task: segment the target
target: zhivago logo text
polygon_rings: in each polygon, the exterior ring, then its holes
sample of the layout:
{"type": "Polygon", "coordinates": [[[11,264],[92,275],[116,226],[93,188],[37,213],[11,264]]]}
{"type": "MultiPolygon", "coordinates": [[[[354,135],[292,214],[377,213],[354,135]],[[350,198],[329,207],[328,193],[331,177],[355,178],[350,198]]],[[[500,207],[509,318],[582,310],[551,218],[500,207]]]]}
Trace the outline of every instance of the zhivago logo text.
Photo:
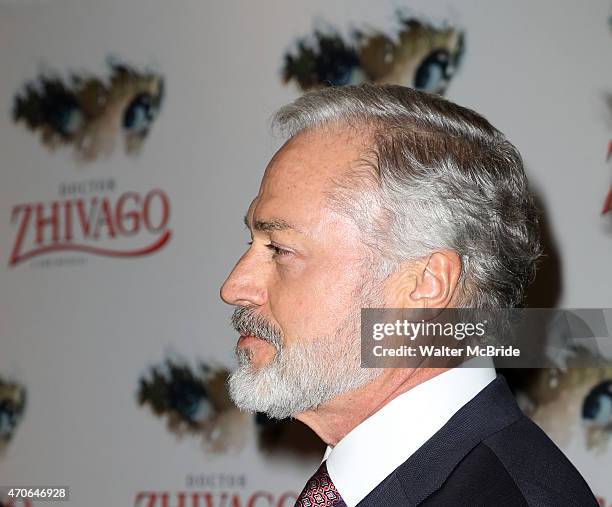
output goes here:
{"type": "Polygon", "coordinates": [[[115,201],[109,196],[102,197],[98,196],[76,198],[44,203],[30,203],[14,205],[10,219],[17,230],[8,266],[14,266],[33,257],[60,251],[70,251],[115,257],[134,257],[148,255],[160,249],[169,241],[171,234],[168,224],[170,216],[170,202],[165,192],[159,189],[154,189],[143,195],[136,192],[124,192],[115,201]],[[132,237],[147,238],[147,242],[139,241],[135,244],[126,245],[126,239],[132,237]]]}

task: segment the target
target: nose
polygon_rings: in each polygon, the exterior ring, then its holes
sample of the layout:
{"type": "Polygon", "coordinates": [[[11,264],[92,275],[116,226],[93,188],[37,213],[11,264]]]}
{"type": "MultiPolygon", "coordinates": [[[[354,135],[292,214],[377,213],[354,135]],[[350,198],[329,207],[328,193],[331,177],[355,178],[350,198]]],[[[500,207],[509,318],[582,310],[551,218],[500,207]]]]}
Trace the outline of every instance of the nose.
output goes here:
{"type": "Polygon", "coordinates": [[[257,269],[253,262],[248,259],[248,251],[239,261],[221,287],[220,292],[220,297],[225,303],[236,306],[260,306],[266,303],[267,297],[267,292],[261,271],[257,269]]]}

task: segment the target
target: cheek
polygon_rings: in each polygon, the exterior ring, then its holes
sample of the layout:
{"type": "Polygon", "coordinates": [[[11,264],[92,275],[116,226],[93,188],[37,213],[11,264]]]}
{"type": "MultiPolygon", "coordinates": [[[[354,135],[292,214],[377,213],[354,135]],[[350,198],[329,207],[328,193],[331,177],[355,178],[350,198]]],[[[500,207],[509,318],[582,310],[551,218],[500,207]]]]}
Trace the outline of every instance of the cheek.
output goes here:
{"type": "Polygon", "coordinates": [[[335,331],[355,303],[354,292],[356,286],[360,283],[361,279],[345,267],[344,270],[331,270],[319,269],[309,272],[305,271],[302,276],[290,280],[286,279],[276,284],[270,294],[270,304],[271,312],[283,331],[288,340],[298,337],[306,337],[327,336],[335,331]]]}

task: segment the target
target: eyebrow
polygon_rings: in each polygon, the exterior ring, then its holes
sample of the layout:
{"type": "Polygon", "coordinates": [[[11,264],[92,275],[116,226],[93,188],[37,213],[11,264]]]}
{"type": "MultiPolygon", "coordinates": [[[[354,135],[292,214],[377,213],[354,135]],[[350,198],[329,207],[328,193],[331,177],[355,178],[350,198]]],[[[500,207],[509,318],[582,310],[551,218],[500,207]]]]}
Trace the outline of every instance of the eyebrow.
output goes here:
{"type": "MultiPolygon", "coordinates": [[[[267,220],[256,220],[253,224],[253,230],[261,231],[266,232],[271,231],[275,231],[292,230],[298,232],[302,232],[299,228],[283,219],[272,218],[267,220]]],[[[244,217],[244,224],[249,230],[250,228],[247,214],[244,217]]]]}

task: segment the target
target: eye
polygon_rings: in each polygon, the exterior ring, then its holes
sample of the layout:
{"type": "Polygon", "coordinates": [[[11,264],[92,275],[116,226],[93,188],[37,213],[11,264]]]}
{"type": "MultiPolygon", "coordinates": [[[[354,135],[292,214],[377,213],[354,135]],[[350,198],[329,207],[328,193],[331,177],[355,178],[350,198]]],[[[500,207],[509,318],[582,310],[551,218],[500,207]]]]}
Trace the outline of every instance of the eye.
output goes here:
{"type": "Polygon", "coordinates": [[[267,244],[266,247],[275,252],[273,253],[276,255],[287,255],[291,253],[288,251],[275,246],[276,245],[271,244],[267,244]]]}
{"type": "Polygon", "coordinates": [[[349,84],[354,84],[364,81],[364,76],[359,66],[359,59],[355,49],[338,34],[326,34],[315,30],[313,45],[304,39],[299,41],[296,53],[286,53],[283,73],[285,82],[295,79],[303,90],[322,85],[327,86],[335,86],[349,84]]]}
{"type": "Polygon", "coordinates": [[[586,422],[604,429],[609,426],[612,421],[612,380],[607,380],[593,387],[584,400],[582,407],[582,419],[586,422]]]}
{"type": "MultiPolygon", "coordinates": [[[[273,251],[275,255],[287,255],[291,253],[287,250],[282,249],[272,244],[267,244],[266,247],[273,251]]],[[[253,241],[251,241],[246,244],[249,245],[249,246],[253,244],[253,241]]]]}
{"type": "Polygon", "coordinates": [[[428,55],[421,63],[416,73],[414,80],[414,87],[420,90],[433,93],[438,93],[443,90],[450,77],[450,58],[448,52],[444,50],[436,50],[428,55]]]}
{"type": "Polygon", "coordinates": [[[175,379],[173,378],[167,387],[168,391],[169,404],[172,409],[182,417],[185,422],[191,425],[195,425],[203,422],[211,418],[214,414],[214,409],[208,398],[208,395],[201,383],[188,379],[175,379]]]}
{"type": "Polygon", "coordinates": [[[155,118],[157,111],[153,103],[153,98],[148,93],[142,93],[135,97],[126,109],[123,118],[123,125],[126,130],[137,132],[139,133],[146,132],[155,118]]]}
{"type": "Polygon", "coordinates": [[[49,117],[49,121],[62,136],[69,137],[74,134],[82,128],[84,124],[84,118],[80,108],[75,98],[70,95],[65,95],[48,109],[48,113],[49,117]]]}

